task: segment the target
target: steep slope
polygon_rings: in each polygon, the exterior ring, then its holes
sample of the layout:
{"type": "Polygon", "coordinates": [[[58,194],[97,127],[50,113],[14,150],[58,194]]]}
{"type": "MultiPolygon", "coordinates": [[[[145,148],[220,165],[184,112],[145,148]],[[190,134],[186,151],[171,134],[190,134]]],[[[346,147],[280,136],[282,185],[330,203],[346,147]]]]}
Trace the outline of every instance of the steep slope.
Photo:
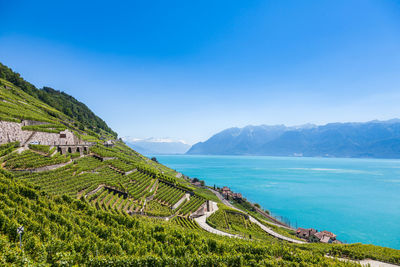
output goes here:
{"type": "Polygon", "coordinates": [[[249,126],[241,129],[237,128],[229,129],[215,135],[205,142],[195,144],[188,152],[188,154],[198,154],[243,155],[247,154],[254,155],[288,156],[312,156],[335,157],[365,157],[388,158],[400,158],[400,152],[397,148],[400,141],[400,120],[390,120],[388,121],[373,121],[365,123],[333,123],[321,126],[293,127],[278,126],[274,127],[258,126],[249,126]],[[219,143],[218,147],[215,143],[219,143]]]}
{"type": "Polygon", "coordinates": [[[44,87],[43,89],[38,89],[33,85],[22,78],[19,74],[14,72],[6,66],[0,63],[0,78],[9,82],[18,87],[28,94],[44,102],[50,106],[65,114],[75,120],[75,125],[84,130],[86,128],[94,131],[98,134],[102,130],[116,137],[116,133],[100,118],[93,113],[87,106],[66,93],[58,91],[48,87],[44,87]]]}

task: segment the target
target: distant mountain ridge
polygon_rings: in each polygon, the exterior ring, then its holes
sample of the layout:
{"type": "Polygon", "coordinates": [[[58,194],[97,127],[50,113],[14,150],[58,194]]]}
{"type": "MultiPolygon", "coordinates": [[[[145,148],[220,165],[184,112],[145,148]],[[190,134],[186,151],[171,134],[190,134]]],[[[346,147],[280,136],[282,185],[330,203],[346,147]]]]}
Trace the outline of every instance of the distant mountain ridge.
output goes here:
{"type": "Polygon", "coordinates": [[[373,121],[362,123],[331,123],[320,126],[309,124],[292,127],[281,125],[269,126],[265,125],[257,126],[247,126],[243,128],[230,128],[222,131],[216,134],[204,142],[200,142],[192,146],[186,154],[227,155],[259,155],[284,156],[352,157],[395,158],[400,158],[400,119],[394,119],[386,121],[373,121]]]}
{"type": "Polygon", "coordinates": [[[191,146],[187,144],[182,141],[178,141],[169,139],[159,139],[153,138],[139,139],[127,137],[123,138],[130,147],[142,154],[147,154],[145,155],[154,154],[183,154],[187,152],[191,146]]]}

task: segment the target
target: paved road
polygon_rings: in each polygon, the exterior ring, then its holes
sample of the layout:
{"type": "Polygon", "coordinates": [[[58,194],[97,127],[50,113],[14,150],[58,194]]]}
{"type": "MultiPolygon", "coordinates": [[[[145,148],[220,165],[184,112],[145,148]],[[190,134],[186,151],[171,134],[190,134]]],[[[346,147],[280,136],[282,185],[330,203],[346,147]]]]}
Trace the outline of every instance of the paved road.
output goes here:
{"type": "Polygon", "coordinates": [[[266,232],[273,236],[282,240],[283,240],[294,243],[301,244],[306,244],[307,242],[302,241],[290,238],[279,234],[275,232],[270,228],[269,228],[262,224],[257,220],[255,219],[251,216],[249,216],[250,221],[256,224],[262,229],[266,232]]]}
{"type": "Polygon", "coordinates": [[[391,264],[378,261],[369,259],[359,260],[353,260],[341,258],[337,258],[330,256],[326,256],[326,257],[339,260],[345,262],[350,262],[357,263],[363,266],[376,267],[398,267],[398,265],[391,264]]]}
{"type": "Polygon", "coordinates": [[[355,261],[359,263],[363,266],[376,267],[398,267],[398,265],[390,264],[368,259],[364,259],[366,260],[357,261],[355,261]]]}
{"type": "Polygon", "coordinates": [[[242,238],[242,237],[221,231],[214,228],[210,226],[206,223],[206,219],[212,214],[218,210],[218,204],[212,201],[213,209],[214,210],[210,212],[206,212],[205,215],[195,218],[194,219],[199,225],[202,228],[208,232],[213,233],[219,235],[225,236],[238,238],[242,238]]]}

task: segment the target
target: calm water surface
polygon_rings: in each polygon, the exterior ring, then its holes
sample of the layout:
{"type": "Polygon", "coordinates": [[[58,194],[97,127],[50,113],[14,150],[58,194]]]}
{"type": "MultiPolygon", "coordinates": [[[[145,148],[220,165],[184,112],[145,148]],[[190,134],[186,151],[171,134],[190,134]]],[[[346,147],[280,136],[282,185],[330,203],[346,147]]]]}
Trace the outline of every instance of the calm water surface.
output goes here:
{"type": "Polygon", "coordinates": [[[240,192],[250,201],[258,203],[274,215],[288,218],[294,226],[315,228],[319,230],[328,230],[338,234],[338,239],[350,243],[357,242],[368,243],[400,249],[400,160],[309,158],[245,156],[199,156],[177,155],[155,155],[160,162],[189,176],[204,179],[208,185],[229,186],[233,191],[240,192]]]}

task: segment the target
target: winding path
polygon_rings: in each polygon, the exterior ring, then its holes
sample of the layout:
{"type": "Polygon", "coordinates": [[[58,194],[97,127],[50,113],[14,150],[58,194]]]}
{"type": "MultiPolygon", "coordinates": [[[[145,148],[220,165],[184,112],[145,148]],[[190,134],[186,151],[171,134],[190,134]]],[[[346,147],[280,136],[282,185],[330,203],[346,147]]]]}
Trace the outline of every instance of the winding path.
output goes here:
{"type": "MultiPolygon", "coordinates": [[[[243,212],[243,211],[239,209],[234,206],[222,196],[219,192],[209,188],[209,190],[215,194],[222,202],[224,204],[233,209],[237,210],[241,212],[243,212]]],[[[288,227],[284,225],[275,223],[270,221],[268,221],[269,224],[274,225],[278,227],[285,228],[291,230],[295,230],[295,229],[288,227]]]]}
{"type": "Polygon", "coordinates": [[[282,235],[275,232],[271,229],[262,224],[257,220],[251,216],[249,216],[249,220],[253,223],[257,224],[258,226],[266,232],[275,237],[279,239],[294,243],[301,244],[305,244],[308,242],[298,240],[288,237],[282,235]]]}
{"type": "MultiPolygon", "coordinates": [[[[251,216],[249,214],[249,220],[253,223],[257,224],[260,228],[269,234],[279,239],[294,243],[301,244],[305,244],[308,242],[302,241],[288,237],[282,235],[277,233],[271,229],[267,227],[251,216]]],[[[235,207],[225,199],[224,199],[220,193],[214,190],[210,189],[224,204],[231,208],[239,211],[242,212],[241,210],[235,207]]],[[[283,227],[282,226],[271,222],[267,222],[279,227],[283,227]]]]}
{"type": "Polygon", "coordinates": [[[195,218],[194,219],[199,225],[202,228],[206,231],[212,233],[219,235],[231,237],[242,238],[241,236],[228,233],[218,230],[210,226],[206,223],[206,219],[211,215],[218,210],[218,206],[217,203],[213,202],[211,202],[213,206],[213,208],[211,212],[206,212],[205,215],[195,218]]]}

